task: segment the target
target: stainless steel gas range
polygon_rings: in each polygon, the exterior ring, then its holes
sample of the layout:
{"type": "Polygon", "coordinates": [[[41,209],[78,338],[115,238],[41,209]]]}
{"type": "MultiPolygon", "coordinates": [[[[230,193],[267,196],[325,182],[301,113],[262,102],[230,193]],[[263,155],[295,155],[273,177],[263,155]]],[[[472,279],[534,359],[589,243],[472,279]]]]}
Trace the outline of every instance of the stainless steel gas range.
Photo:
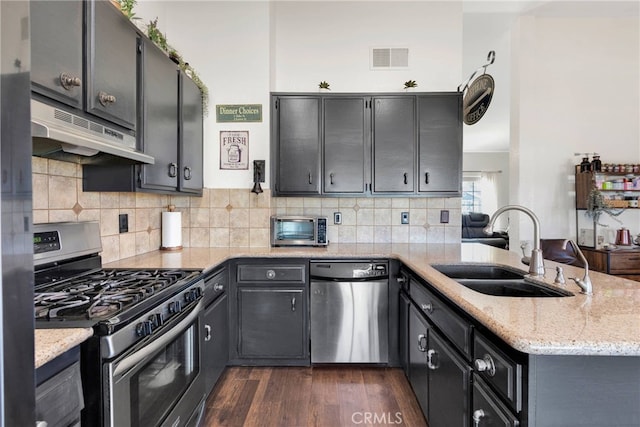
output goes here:
{"type": "Polygon", "coordinates": [[[35,224],[34,237],[35,286],[34,306],[37,328],[92,327],[95,335],[82,345],[80,357],[85,406],[82,415],[82,426],[197,426],[204,410],[205,389],[200,360],[200,328],[204,283],[198,270],[102,269],[99,224],[95,222],[35,224]]]}

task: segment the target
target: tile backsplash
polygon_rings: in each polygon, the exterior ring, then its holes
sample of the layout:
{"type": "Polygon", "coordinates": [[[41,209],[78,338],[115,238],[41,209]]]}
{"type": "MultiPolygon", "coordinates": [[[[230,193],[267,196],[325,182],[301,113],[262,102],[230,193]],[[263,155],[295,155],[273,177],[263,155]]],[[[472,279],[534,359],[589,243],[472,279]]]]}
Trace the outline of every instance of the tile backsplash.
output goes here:
{"type": "Polygon", "coordinates": [[[103,247],[103,262],[109,262],[155,250],[161,246],[161,213],[173,204],[182,214],[182,242],[184,247],[269,247],[269,217],[274,214],[299,214],[322,215],[329,217],[329,242],[352,243],[398,243],[459,242],[461,231],[460,198],[317,198],[271,197],[269,189],[258,195],[251,193],[249,189],[204,189],[202,197],[171,196],[146,193],[82,192],[82,165],[33,157],[33,213],[34,223],[99,220],[103,247]],[[129,232],[119,233],[118,218],[120,214],[128,214],[129,232]],[[448,225],[439,223],[441,209],[447,209],[450,213],[448,225]],[[407,226],[400,223],[401,212],[409,212],[410,222],[407,226]],[[333,212],[342,213],[342,225],[333,225],[333,212]]]}

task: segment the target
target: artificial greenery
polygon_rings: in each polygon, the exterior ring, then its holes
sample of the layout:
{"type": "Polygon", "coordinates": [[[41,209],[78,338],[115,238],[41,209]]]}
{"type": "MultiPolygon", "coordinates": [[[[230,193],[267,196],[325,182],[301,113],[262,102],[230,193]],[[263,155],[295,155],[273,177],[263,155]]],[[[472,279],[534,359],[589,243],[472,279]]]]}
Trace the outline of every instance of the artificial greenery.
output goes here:
{"type": "Polygon", "coordinates": [[[625,209],[615,209],[610,207],[601,191],[594,187],[590,192],[587,199],[587,209],[585,212],[586,216],[593,219],[594,223],[604,227],[608,226],[599,222],[601,216],[604,213],[608,214],[614,220],[621,224],[623,223],[616,217],[623,213],[625,209]]]}
{"type": "Polygon", "coordinates": [[[319,86],[320,89],[323,89],[330,90],[330,85],[329,83],[325,81],[321,81],[318,86],[319,86]]]}
{"type": "Polygon", "coordinates": [[[409,80],[405,82],[404,85],[405,88],[414,88],[418,86],[417,82],[414,80],[409,80]]]}
{"type": "Polygon", "coordinates": [[[133,9],[137,2],[137,0],[117,0],[117,2],[122,12],[131,20],[136,19],[140,19],[135,16],[135,11],[134,13],[133,9]]]}

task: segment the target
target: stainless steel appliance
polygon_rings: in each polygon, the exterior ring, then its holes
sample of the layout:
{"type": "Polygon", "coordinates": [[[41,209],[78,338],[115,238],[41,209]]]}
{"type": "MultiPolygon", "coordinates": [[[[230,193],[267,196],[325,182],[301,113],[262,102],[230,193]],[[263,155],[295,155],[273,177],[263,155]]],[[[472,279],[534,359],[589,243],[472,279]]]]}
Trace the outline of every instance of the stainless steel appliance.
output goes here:
{"type": "Polygon", "coordinates": [[[388,363],[388,261],[335,261],[310,261],[311,317],[311,363],[388,363]]]}
{"type": "Polygon", "coordinates": [[[92,426],[196,426],[204,409],[204,383],[200,365],[200,340],[202,301],[204,285],[200,271],[188,270],[105,269],[101,268],[99,226],[97,222],[42,224],[34,226],[35,294],[34,303],[36,328],[93,327],[94,336],[81,345],[81,361],[85,408],[82,413],[82,424],[92,426]]]}
{"type": "Polygon", "coordinates": [[[328,245],[327,229],[327,218],[320,216],[271,216],[271,246],[324,246],[328,245]]]}

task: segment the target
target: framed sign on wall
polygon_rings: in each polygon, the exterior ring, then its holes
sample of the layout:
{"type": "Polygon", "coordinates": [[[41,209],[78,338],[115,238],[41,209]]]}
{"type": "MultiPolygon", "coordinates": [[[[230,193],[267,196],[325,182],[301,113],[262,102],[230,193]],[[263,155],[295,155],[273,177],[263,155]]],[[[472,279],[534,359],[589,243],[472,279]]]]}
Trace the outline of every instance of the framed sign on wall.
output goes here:
{"type": "Polygon", "coordinates": [[[231,170],[237,170],[248,169],[249,147],[249,131],[220,131],[220,169],[231,170]]]}

